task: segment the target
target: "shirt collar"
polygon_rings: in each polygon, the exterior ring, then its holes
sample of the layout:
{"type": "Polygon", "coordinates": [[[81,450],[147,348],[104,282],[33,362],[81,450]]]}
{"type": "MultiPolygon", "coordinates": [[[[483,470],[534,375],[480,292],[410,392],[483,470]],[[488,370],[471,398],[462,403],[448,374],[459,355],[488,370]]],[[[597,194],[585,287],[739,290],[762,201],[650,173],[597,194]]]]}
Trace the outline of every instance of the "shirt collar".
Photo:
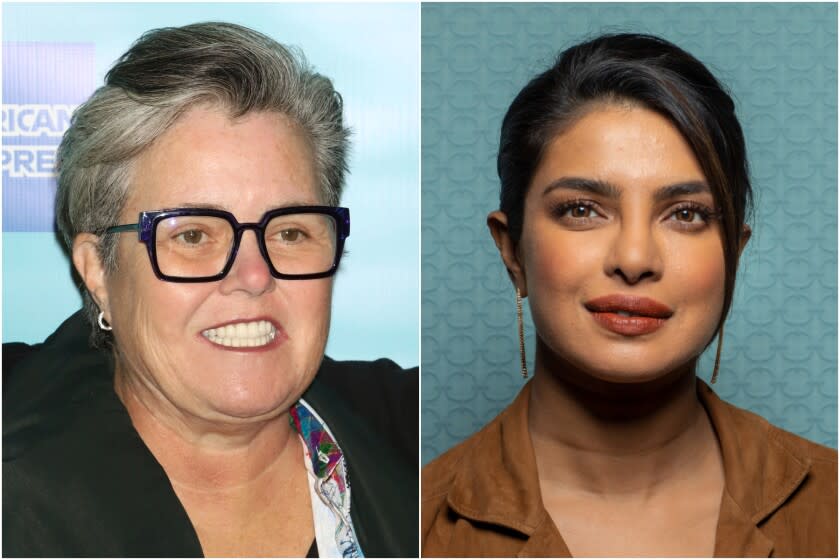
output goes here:
{"type": "Polygon", "coordinates": [[[717,436],[724,464],[725,486],[717,528],[715,556],[768,556],[774,545],[757,526],[776,510],[796,491],[806,478],[811,464],[810,458],[783,445],[777,436],[780,432],[761,417],[722,401],[704,381],[698,379],[697,393],[700,401],[706,410],[717,436]]]}
{"type": "MultiPolygon", "coordinates": [[[[801,485],[809,470],[810,459],[784,446],[775,436],[776,430],[765,420],[754,414],[723,402],[702,380],[697,379],[697,391],[700,402],[706,410],[718,438],[724,464],[725,486],[718,523],[715,556],[766,555],[772,551],[772,543],[756,526],[775,511],[801,485]]],[[[555,541],[547,528],[553,528],[541,499],[536,463],[527,423],[531,386],[529,382],[521,391],[512,404],[477,435],[475,443],[465,456],[447,497],[450,507],[461,515],[472,520],[504,526],[528,536],[541,535],[550,541],[555,541]]],[[[556,555],[563,551],[554,548],[556,555]]]]}
{"type": "Polygon", "coordinates": [[[718,439],[723,459],[727,491],[753,524],[760,523],[776,510],[803,482],[811,465],[811,459],[784,446],[775,435],[779,432],[764,419],[748,411],[723,402],[706,383],[698,379],[698,397],[708,414],[718,439]]]}
{"type": "Polygon", "coordinates": [[[463,516],[478,521],[501,525],[530,536],[542,524],[546,515],[541,499],[535,458],[527,422],[531,383],[527,383],[512,404],[478,434],[474,444],[464,458],[465,464],[459,469],[447,498],[450,507],[463,516]]]}
{"type": "Polygon", "coordinates": [[[346,466],[343,454],[327,424],[307,402],[302,398],[289,409],[289,422],[299,435],[308,460],[307,467],[314,525],[319,556],[352,558],[365,557],[359,545],[351,513],[351,491],[347,477],[346,466]]]}
{"type": "Polygon", "coordinates": [[[342,458],[342,453],[334,438],[325,423],[304,400],[302,398],[289,409],[289,422],[302,438],[308,450],[313,473],[320,479],[324,479],[330,476],[339,462],[342,458]]]}

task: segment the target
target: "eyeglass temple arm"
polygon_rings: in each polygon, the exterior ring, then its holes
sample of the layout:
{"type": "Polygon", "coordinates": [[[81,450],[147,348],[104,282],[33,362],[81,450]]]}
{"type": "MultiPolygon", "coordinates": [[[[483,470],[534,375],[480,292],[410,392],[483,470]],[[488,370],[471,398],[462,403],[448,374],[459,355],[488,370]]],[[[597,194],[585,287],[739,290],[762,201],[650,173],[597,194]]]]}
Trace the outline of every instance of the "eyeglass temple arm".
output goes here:
{"type": "Polygon", "coordinates": [[[130,231],[138,231],[140,223],[136,223],[134,224],[128,224],[113,226],[106,229],[104,233],[114,233],[130,231]]]}

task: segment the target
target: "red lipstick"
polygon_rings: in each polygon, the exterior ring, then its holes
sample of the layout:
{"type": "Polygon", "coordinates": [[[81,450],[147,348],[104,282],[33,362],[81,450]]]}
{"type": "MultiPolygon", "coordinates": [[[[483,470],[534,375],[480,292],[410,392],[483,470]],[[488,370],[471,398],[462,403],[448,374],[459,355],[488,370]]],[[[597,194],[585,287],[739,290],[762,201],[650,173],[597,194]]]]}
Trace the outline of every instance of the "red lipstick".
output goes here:
{"type": "Polygon", "coordinates": [[[636,336],[653,333],[657,330],[673,315],[673,311],[666,304],[645,297],[614,294],[596,298],[584,303],[585,308],[592,313],[595,320],[599,325],[612,332],[626,336],[636,336]]]}

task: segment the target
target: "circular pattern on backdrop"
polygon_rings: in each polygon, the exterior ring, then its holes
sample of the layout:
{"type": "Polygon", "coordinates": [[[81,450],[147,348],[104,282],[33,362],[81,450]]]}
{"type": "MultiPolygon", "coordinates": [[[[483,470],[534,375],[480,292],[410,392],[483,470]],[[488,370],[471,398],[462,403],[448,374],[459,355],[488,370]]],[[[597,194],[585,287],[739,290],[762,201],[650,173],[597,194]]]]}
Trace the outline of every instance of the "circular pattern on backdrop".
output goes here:
{"type": "MultiPolygon", "coordinates": [[[[511,401],[521,386],[513,289],[485,225],[487,212],[498,207],[499,185],[495,171],[501,119],[516,94],[534,74],[545,69],[560,49],[602,32],[640,31],[662,35],[700,58],[732,92],[746,138],[756,202],[754,234],[741,260],[735,296],[726,329],[720,380],[714,390],[735,404],[765,416],[770,422],[827,445],[836,446],[837,382],[837,29],[837,6],[832,4],[466,4],[422,4],[423,182],[423,459],[424,463],[480,428],[511,401]]],[[[708,380],[717,343],[713,342],[699,361],[698,372],[708,380]]],[[[526,339],[529,367],[533,368],[534,334],[526,304],[526,339]]]]}

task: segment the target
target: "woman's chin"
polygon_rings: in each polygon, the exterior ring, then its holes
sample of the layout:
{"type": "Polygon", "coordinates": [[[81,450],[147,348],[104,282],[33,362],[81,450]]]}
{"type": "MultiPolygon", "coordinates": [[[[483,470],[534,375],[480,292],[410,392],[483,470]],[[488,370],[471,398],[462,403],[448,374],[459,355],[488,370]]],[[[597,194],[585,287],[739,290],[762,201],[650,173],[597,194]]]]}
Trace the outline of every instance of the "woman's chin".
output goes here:
{"type": "Polygon", "coordinates": [[[264,387],[241,387],[236,390],[227,391],[221,394],[208,395],[207,404],[213,415],[233,421],[257,421],[270,419],[286,412],[296,402],[299,396],[290,390],[269,390],[264,387]]]}
{"type": "Polygon", "coordinates": [[[221,402],[214,403],[212,407],[213,413],[222,422],[234,424],[264,421],[274,418],[286,412],[289,408],[285,403],[279,402],[265,402],[255,400],[241,401],[232,401],[228,399],[221,402]]]}
{"type": "Polygon", "coordinates": [[[205,374],[200,380],[196,378],[185,379],[182,390],[193,395],[192,401],[199,407],[209,409],[215,413],[227,417],[246,419],[259,418],[275,415],[286,411],[300,398],[301,394],[312,381],[306,377],[292,374],[288,371],[279,371],[276,365],[270,368],[255,367],[238,369],[233,367],[207,369],[205,374]]]}
{"type": "Polygon", "coordinates": [[[670,378],[672,372],[668,371],[652,371],[648,370],[640,371],[631,371],[624,370],[620,371],[609,371],[599,372],[595,375],[589,374],[594,378],[601,382],[616,385],[641,385],[655,383],[666,378],[670,378]]]}
{"type": "Polygon", "coordinates": [[[658,360],[648,356],[617,356],[611,357],[603,356],[598,360],[585,359],[581,360],[560,360],[566,363],[559,367],[549,367],[545,369],[556,371],[558,375],[578,385],[641,385],[661,382],[678,377],[682,373],[693,372],[693,365],[696,360],[691,358],[664,360],[660,356],[658,360]]]}
{"type": "Polygon", "coordinates": [[[647,370],[637,371],[624,369],[620,370],[608,369],[593,369],[589,368],[585,370],[578,370],[571,375],[563,375],[570,381],[576,384],[586,385],[595,384],[601,385],[605,384],[614,385],[634,385],[650,383],[667,376],[667,373],[647,370]]]}

